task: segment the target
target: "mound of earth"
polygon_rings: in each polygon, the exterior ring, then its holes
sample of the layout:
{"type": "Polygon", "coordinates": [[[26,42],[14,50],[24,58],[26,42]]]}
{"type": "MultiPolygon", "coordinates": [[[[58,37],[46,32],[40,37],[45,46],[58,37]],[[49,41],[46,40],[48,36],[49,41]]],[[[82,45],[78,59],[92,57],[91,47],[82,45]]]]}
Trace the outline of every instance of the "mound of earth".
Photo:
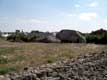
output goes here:
{"type": "Polygon", "coordinates": [[[101,53],[85,54],[84,54],[72,59],[62,60],[52,64],[43,65],[43,66],[36,68],[25,68],[24,71],[23,71],[19,73],[10,74],[9,76],[10,80],[107,80],[107,53],[105,52],[101,52],[101,53]]]}

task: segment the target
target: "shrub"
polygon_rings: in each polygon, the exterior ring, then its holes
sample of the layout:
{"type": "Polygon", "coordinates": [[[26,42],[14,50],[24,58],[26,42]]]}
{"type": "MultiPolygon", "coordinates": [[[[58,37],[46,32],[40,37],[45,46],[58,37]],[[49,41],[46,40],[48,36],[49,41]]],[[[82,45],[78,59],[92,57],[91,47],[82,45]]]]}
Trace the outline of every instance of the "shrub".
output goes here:
{"type": "Polygon", "coordinates": [[[87,42],[87,43],[91,43],[102,44],[107,44],[107,32],[103,31],[105,32],[101,31],[98,30],[98,31],[90,33],[91,34],[85,34],[85,35],[87,42]],[[100,32],[100,33],[99,34],[99,32],[100,32]]]}
{"type": "Polygon", "coordinates": [[[2,37],[2,32],[0,30],[0,37],[2,37]]]}
{"type": "Polygon", "coordinates": [[[16,30],[16,32],[7,37],[7,40],[11,41],[15,42],[13,41],[18,42],[23,42],[21,41],[27,42],[28,40],[27,34],[26,36],[24,32],[20,32],[19,30],[16,30]]]}

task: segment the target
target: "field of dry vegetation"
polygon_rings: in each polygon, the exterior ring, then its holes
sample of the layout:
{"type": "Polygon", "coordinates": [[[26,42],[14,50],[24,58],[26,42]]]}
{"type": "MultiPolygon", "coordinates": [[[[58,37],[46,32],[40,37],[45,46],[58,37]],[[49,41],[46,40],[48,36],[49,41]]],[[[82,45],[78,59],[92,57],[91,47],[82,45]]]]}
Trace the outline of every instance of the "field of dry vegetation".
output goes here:
{"type": "Polygon", "coordinates": [[[52,63],[58,60],[69,58],[75,57],[80,54],[94,53],[98,52],[97,53],[104,51],[107,52],[107,45],[103,45],[89,44],[82,44],[66,43],[16,43],[8,42],[4,40],[0,39],[0,74],[4,74],[12,71],[19,71],[26,67],[28,67],[39,66],[43,64],[52,63]]]}

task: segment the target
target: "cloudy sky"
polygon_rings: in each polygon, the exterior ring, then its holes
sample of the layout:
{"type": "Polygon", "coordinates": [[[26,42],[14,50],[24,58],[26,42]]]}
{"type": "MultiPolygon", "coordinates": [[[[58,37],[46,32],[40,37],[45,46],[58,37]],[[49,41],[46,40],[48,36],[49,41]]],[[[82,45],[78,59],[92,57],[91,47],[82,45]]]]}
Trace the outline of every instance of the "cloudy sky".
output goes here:
{"type": "Polygon", "coordinates": [[[90,32],[90,31],[102,28],[107,29],[107,0],[0,0],[0,30],[3,31],[14,31],[17,29],[23,30],[26,31],[36,30],[45,31],[58,31],[62,29],[70,29],[77,30],[83,32],[90,32]]]}

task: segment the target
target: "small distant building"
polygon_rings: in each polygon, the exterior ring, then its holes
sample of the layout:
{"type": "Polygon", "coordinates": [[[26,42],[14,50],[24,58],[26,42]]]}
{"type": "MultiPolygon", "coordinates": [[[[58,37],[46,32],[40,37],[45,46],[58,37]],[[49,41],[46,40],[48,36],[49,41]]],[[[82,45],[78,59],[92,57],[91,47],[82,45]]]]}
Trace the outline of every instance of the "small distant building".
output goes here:
{"type": "Polygon", "coordinates": [[[1,36],[3,37],[7,37],[12,34],[14,33],[11,32],[2,32],[1,36]]]}

